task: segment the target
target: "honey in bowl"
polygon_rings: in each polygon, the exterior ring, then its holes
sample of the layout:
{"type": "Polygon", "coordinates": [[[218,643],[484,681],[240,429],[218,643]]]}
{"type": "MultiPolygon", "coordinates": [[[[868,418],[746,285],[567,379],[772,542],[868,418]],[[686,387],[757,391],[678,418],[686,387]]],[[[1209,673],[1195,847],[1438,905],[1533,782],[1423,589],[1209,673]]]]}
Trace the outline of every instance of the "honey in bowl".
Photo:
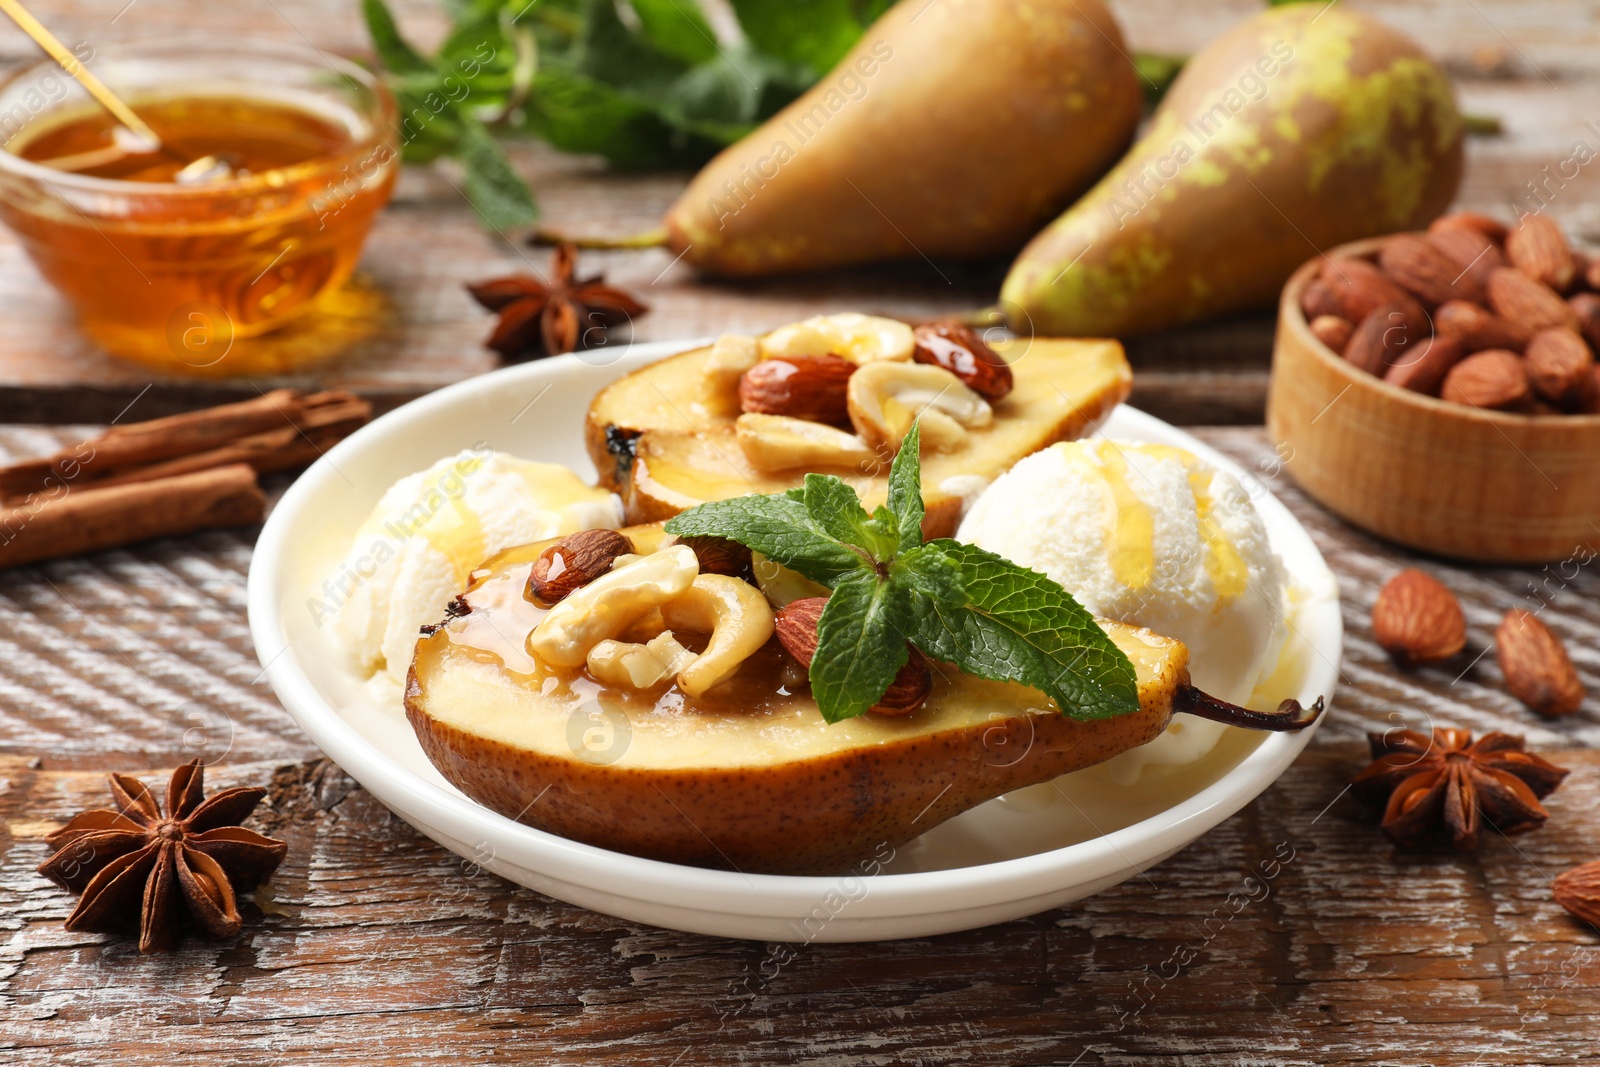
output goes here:
{"type": "Polygon", "coordinates": [[[374,217],[390,196],[399,161],[388,98],[363,72],[319,66],[298,85],[280,71],[262,85],[214,75],[192,84],[124,93],[129,104],[163,140],[154,152],[80,94],[40,111],[13,133],[0,154],[0,217],[15,233],[41,273],[74,304],[85,332],[110,353],[167,370],[206,374],[272,373],[330,353],[328,344],[251,341],[315,307],[351,276],[374,217]]]}
{"type": "Polygon", "coordinates": [[[349,128],[334,118],[268,99],[179,97],[145,104],[138,113],[162,138],[161,150],[139,151],[110,114],[102,109],[75,109],[9,149],[26,160],[59,167],[75,159],[84,161],[70,170],[83,176],[136,182],[175,183],[188,162],[210,156],[226,160],[233,176],[244,177],[341,153],[354,142],[349,128]]]}

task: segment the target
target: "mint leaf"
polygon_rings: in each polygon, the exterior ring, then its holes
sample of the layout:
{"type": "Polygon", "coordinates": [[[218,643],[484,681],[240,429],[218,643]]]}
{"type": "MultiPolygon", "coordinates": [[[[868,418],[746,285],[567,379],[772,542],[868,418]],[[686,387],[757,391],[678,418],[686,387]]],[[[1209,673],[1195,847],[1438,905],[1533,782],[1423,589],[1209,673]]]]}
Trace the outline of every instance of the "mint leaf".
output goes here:
{"type": "Polygon", "coordinates": [[[696,0],[630,0],[630,5],[639,19],[642,37],[662,52],[690,63],[703,63],[715,58],[719,48],[713,29],[696,0]]]}
{"type": "Polygon", "coordinates": [[[362,0],[362,12],[379,59],[385,68],[396,73],[415,73],[432,72],[433,66],[407,42],[400,33],[391,11],[383,0],[362,0]]]}
{"type": "Polygon", "coordinates": [[[783,60],[803,64],[817,76],[829,70],[851,49],[867,25],[859,16],[851,0],[732,0],[732,6],[746,37],[754,46],[783,60]]]}
{"type": "Polygon", "coordinates": [[[647,103],[628,97],[609,84],[558,65],[545,62],[533,79],[533,91],[523,111],[522,128],[562,151],[577,154],[599,154],[615,165],[626,167],[654,166],[674,161],[673,132],[647,103]]]}
{"type": "Polygon", "coordinates": [[[648,102],[668,88],[674,80],[691,67],[690,63],[661,49],[622,21],[614,0],[593,0],[586,7],[584,29],[568,60],[576,71],[611,85],[619,91],[637,96],[643,102],[648,102]]]}
{"type": "Polygon", "coordinates": [[[463,122],[458,156],[465,170],[465,194],[486,225],[498,232],[528,224],[538,219],[538,211],[528,188],[516,173],[499,145],[480,122],[470,119],[463,122]]]}
{"type": "Polygon", "coordinates": [[[891,465],[887,491],[887,507],[898,519],[901,551],[920,545],[922,541],[922,524],[926,513],[921,493],[920,455],[920,421],[914,421],[891,465]]]}
{"type": "Polygon", "coordinates": [[[680,536],[713,536],[734,540],[819,583],[833,587],[849,575],[873,572],[872,563],[861,553],[840,542],[811,517],[803,503],[787,495],[755,496],[704,503],[675,517],[665,524],[665,531],[680,536]]]}
{"type": "Polygon", "coordinates": [[[905,640],[896,623],[891,585],[868,572],[848,577],[835,586],[819,619],[817,648],[809,670],[813,696],[826,722],[833,723],[864,713],[882,697],[909,656],[905,640]]]}
{"type": "Polygon", "coordinates": [[[878,561],[885,561],[893,557],[899,545],[898,525],[893,515],[881,507],[871,517],[862,507],[856,494],[846,483],[834,476],[808,473],[799,498],[812,519],[832,537],[862,549],[878,561]]]}
{"type": "Polygon", "coordinates": [[[808,474],[802,486],[777,495],[741,497],[700,505],[668,521],[665,531],[682,536],[704,535],[735,540],[833,590],[818,623],[818,647],[809,670],[814,699],[829,723],[863,713],[880,700],[907,658],[906,642],[977,677],[1023,684],[1043,692],[1070,718],[1089,720],[1121,715],[1138,708],[1137,678],[1132,663],[1067,591],[1049,578],[982,549],[945,538],[922,544],[920,530],[924,509],[920,493],[919,429],[912,425],[890,470],[888,504],[869,515],[849,485],[832,476],[808,474]]]}
{"type": "Polygon", "coordinates": [[[1133,666],[1088,613],[1061,586],[1046,577],[978,547],[940,538],[925,547],[940,549],[960,566],[969,603],[959,608],[917,589],[911,591],[905,636],[928,656],[954,663],[965,672],[993,680],[1019,682],[1044,692],[1067,716],[1081,720],[1108,718],[1130,712],[1138,708],[1138,684],[1133,666]]]}
{"type": "Polygon", "coordinates": [[[923,594],[950,608],[964,607],[969,601],[961,562],[945,551],[940,542],[937,541],[902,552],[889,566],[889,577],[898,589],[923,594]]]}

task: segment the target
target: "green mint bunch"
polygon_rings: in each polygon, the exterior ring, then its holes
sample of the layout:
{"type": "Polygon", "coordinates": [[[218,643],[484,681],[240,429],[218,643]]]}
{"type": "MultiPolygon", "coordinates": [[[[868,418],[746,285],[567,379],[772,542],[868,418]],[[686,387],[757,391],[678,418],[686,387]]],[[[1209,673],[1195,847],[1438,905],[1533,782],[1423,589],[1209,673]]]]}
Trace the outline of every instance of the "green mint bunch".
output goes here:
{"type": "Polygon", "coordinates": [[[464,172],[463,191],[489,227],[501,230],[534,222],[538,214],[531,192],[507,160],[495,137],[526,134],[565,152],[600,155],[616,167],[696,167],[791,102],[840,59],[892,0],[730,0],[738,32],[724,41],[697,0],[451,0],[445,6],[453,21],[448,35],[433,56],[426,55],[404,39],[385,0],[362,0],[363,13],[379,64],[399,103],[399,135],[407,162],[427,162],[444,155],[457,159],[464,172]]]}
{"type": "Polygon", "coordinates": [[[975,677],[1025,684],[1046,694],[1065,715],[1081,720],[1108,718],[1138,709],[1135,668],[1092,618],[1057,582],[985,550],[947,538],[923,542],[919,426],[912,425],[891,467],[886,504],[867,514],[852,489],[838,477],[808,474],[804,486],[783,494],[748,496],[699,505],[667,522],[666,531],[681,536],[712,536],[738,541],[832,590],[818,625],[818,646],[809,671],[813,697],[829,723],[862,714],[881,698],[908,657],[908,641],[932,659],[949,662],[975,677]]]}

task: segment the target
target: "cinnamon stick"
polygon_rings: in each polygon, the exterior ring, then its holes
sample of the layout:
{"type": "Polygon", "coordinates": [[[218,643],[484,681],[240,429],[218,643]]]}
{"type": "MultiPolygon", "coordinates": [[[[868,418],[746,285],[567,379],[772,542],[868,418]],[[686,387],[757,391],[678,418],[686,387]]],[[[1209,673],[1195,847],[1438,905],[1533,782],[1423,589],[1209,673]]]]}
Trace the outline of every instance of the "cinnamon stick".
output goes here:
{"type": "Polygon", "coordinates": [[[0,509],[0,568],[98,551],[152,539],[204,529],[256,524],[264,518],[265,502],[253,468],[243,463],[153,480],[108,487],[76,486],[68,482],[54,498],[42,492],[31,495],[25,504],[0,509]]]}
{"type": "Polygon", "coordinates": [[[312,464],[329,448],[370,418],[370,404],[353,397],[341,402],[320,404],[305,411],[298,426],[285,425],[267,432],[244,437],[213,449],[160,462],[114,470],[94,479],[91,484],[97,487],[150,480],[237,463],[247,463],[260,474],[294,469],[312,464]]]}
{"type": "Polygon", "coordinates": [[[244,461],[263,471],[287,469],[314,461],[319,452],[371,418],[371,404],[346,392],[336,390],[303,396],[293,389],[280,389],[251,400],[108,429],[105,433],[48,457],[0,468],[0,498],[14,500],[36,493],[59,493],[62,486],[81,488],[93,483],[118,484],[244,461]],[[135,474],[139,468],[158,466],[156,473],[135,474]]]}

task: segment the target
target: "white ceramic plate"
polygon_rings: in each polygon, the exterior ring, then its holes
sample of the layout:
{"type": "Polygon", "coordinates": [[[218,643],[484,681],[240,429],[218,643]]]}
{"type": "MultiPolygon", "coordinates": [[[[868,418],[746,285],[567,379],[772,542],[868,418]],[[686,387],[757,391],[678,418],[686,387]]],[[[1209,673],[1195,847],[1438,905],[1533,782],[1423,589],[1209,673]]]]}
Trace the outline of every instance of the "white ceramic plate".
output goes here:
{"type": "MultiPolygon", "coordinates": [[[[1058,780],[1058,789],[1026,791],[982,805],[930,831],[860,877],[790,877],[718,871],[642,859],[585,845],[514,822],[472,802],[445,781],[425,758],[392,694],[363,683],[316,624],[309,601],[336,566],[359,524],[392,481],[477,444],[594,473],[581,442],[581,424],[589,400],[602,384],[645,363],[692,346],[693,342],[667,342],[540,361],[487,374],[435,392],[373,422],[329,452],[289,489],[264,526],[249,573],[248,606],[253,639],[270,683],[292,717],[331,758],[400,816],[441,844],[504,877],[562,900],[632,920],[688,931],[773,941],[856,941],[927,935],[981,926],[1046,910],[1102,890],[1162,861],[1241,808],[1274,781],[1308,743],[1311,734],[1255,734],[1233,730],[1210,756],[1185,768],[1149,770],[1133,785],[1119,785],[1100,767],[1058,780]]],[[[1278,501],[1263,489],[1252,494],[1299,593],[1279,693],[1308,701],[1333,690],[1343,641],[1335,581],[1308,534],[1278,501]]],[[[1187,448],[1258,488],[1260,480],[1185,433],[1125,406],[1102,429],[1108,436],[1168,443],[1187,448]]]]}

